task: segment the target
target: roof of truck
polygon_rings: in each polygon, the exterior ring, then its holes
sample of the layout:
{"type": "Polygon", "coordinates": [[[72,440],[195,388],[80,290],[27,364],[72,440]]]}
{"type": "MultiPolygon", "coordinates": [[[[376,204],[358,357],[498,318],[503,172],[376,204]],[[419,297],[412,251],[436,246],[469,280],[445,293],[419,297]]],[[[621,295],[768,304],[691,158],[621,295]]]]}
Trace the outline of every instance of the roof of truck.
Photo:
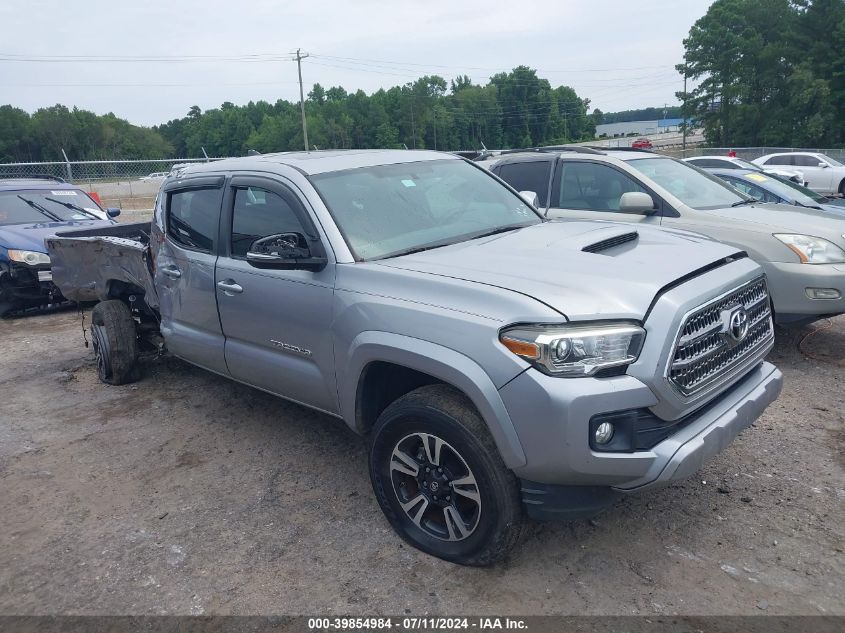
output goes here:
{"type": "Polygon", "coordinates": [[[308,175],[312,175],[363,167],[434,160],[463,160],[449,153],[421,150],[323,150],[311,152],[286,152],[234,158],[193,165],[184,169],[181,174],[193,174],[233,170],[272,171],[273,165],[285,165],[290,166],[308,175]]]}

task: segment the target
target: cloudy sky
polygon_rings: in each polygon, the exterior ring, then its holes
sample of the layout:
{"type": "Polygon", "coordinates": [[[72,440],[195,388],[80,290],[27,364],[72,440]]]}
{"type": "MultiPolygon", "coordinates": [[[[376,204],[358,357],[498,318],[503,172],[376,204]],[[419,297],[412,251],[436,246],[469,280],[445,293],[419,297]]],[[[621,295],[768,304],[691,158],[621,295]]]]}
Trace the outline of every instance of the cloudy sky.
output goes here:
{"type": "Polygon", "coordinates": [[[554,85],[569,85],[605,112],[677,102],[673,94],[682,87],[682,79],[672,67],[682,59],[682,41],[695,21],[704,14],[711,0],[452,0],[383,1],[367,0],[227,0],[3,0],[0,6],[0,100],[30,111],[59,102],[103,113],[110,111],[135,123],[150,125],[185,115],[192,104],[207,110],[227,100],[239,104],[254,100],[298,99],[296,64],[288,60],[298,46],[312,55],[302,63],[306,91],[313,83],[369,92],[410,81],[424,74],[438,74],[448,79],[462,73],[483,84],[491,74],[523,64],[534,68],[554,85]]]}

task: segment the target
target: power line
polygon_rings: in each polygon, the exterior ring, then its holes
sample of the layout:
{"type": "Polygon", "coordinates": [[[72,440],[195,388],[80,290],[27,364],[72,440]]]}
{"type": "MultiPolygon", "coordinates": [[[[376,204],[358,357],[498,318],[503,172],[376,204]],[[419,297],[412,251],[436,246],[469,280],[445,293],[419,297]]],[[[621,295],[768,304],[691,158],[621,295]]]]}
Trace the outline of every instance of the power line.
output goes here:
{"type": "MultiPolygon", "coordinates": [[[[340,61],[361,62],[371,62],[404,66],[419,66],[433,68],[463,68],[467,70],[490,70],[495,71],[500,69],[488,67],[476,67],[449,65],[423,64],[408,62],[400,62],[385,60],[345,57],[317,54],[311,54],[315,58],[332,59],[340,61]]],[[[674,68],[674,64],[662,64],[662,65],[631,67],[593,68],[563,69],[531,69],[537,72],[552,73],[581,72],[606,72],[640,70],[662,68],[674,68]]]]}

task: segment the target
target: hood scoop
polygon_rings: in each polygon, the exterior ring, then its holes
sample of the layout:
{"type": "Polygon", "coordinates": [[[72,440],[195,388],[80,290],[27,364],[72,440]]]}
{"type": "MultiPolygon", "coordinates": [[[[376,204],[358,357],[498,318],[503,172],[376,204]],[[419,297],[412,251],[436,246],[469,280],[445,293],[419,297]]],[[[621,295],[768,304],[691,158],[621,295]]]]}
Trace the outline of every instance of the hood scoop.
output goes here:
{"type": "Polygon", "coordinates": [[[620,233],[584,246],[581,250],[588,253],[598,253],[637,240],[640,235],[635,231],[620,233]]]}

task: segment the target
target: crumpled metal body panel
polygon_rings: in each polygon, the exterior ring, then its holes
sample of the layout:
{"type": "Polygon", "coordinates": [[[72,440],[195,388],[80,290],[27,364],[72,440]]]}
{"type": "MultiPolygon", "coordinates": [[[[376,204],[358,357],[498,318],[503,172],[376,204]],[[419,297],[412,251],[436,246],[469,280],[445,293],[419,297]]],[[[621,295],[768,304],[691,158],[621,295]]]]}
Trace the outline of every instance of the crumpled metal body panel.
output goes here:
{"type": "Polygon", "coordinates": [[[80,302],[110,299],[110,287],[115,282],[124,282],[136,286],[144,291],[144,301],[150,308],[157,309],[159,304],[158,295],[155,288],[149,241],[151,223],[117,225],[104,228],[62,232],[45,240],[51,260],[53,280],[67,299],[80,302]]]}

